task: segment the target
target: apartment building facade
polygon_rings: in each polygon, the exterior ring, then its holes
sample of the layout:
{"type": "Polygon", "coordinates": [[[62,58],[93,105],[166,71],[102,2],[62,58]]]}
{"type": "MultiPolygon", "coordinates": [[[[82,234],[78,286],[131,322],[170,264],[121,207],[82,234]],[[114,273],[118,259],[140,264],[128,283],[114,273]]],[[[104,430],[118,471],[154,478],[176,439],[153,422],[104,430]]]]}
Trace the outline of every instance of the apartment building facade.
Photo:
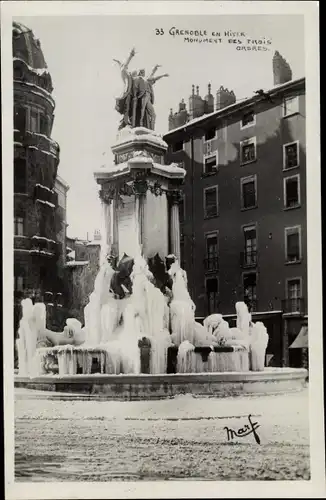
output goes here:
{"type": "Polygon", "coordinates": [[[196,315],[200,317],[219,312],[232,318],[236,301],[245,300],[256,319],[261,319],[269,324],[272,331],[270,346],[271,355],[283,364],[289,364],[288,346],[299,332],[303,320],[307,315],[306,175],[305,134],[305,78],[291,80],[290,67],[277,52],[273,59],[274,87],[267,91],[257,91],[254,96],[237,102],[233,92],[221,87],[216,94],[215,111],[210,85],[206,97],[202,99],[194,88],[189,99],[189,114],[182,100],[178,114],[169,113],[169,132],[163,137],[169,145],[168,160],[182,164],[187,172],[184,185],[184,198],[180,206],[181,236],[181,262],[187,272],[190,292],[197,307],[196,315]]]}

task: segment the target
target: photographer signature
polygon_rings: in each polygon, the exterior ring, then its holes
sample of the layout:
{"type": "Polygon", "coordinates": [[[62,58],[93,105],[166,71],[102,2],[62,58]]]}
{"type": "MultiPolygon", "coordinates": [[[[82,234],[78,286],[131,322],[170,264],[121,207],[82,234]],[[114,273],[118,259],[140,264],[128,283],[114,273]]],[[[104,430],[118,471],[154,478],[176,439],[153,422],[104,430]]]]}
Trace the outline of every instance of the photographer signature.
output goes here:
{"type": "Polygon", "coordinates": [[[256,431],[260,426],[258,422],[254,422],[251,420],[252,416],[253,415],[249,415],[248,418],[249,422],[249,426],[247,423],[244,427],[239,428],[237,431],[228,427],[224,427],[225,430],[226,428],[228,441],[229,441],[236,437],[243,437],[247,436],[252,433],[254,437],[257,444],[260,444],[260,439],[256,431]]]}

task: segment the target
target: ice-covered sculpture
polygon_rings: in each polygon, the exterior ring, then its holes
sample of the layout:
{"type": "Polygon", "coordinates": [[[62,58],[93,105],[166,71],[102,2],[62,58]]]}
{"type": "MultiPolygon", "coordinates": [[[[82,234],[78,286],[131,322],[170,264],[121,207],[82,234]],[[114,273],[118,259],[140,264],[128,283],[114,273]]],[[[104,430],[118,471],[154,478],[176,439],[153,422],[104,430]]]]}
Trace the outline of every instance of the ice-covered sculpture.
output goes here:
{"type": "Polygon", "coordinates": [[[266,328],[262,322],[252,323],[250,330],[250,347],[251,371],[263,371],[265,364],[265,356],[269,338],[266,328]]]}
{"type": "Polygon", "coordinates": [[[166,263],[157,255],[151,260],[151,269],[139,250],[138,255],[134,258],[124,254],[115,271],[108,261],[102,263],[94,285],[94,290],[85,309],[85,327],[75,318],[68,318],[62,333],[46,329],[46,306],[40,303],[33,305],[29,298],[22,302],[23,312],[17,343],[20,374],[30,376],[47,373],[57,373],[61,375],[81,373],[88,374],[93,373],[93,363],[100,373],[141,373],[166,373],[168,348],[175,352],[177,372],[248,371],[250,351],[252,370],[262,370],[268,339],[266,329],[262,323],[253,324],[246,305],[240,302],[236,303],[237,327],[231,329],[221,314],[213,314],[204,319],[203,325],[195,321],[195,305],[189,294],[186,275],[173,255],[167,256],[166,263]]]}
{"type": "Polygon", "coordinates": [[[235,305],[237,317],[236,325],[238,329],[242,331],[244,334],[249,335],[249,331],[251,319],[251,314],[249,313],[247,305],[243,302],[237,302],[235,305]]]}
{"type": "Polygon", "coordinates": [[[248,349],[249,347],[249,336],[244,332],[238,328],[230,328],[228,322],[223,319],[222,315],[218,314],[213,314],[204,319],[204,326],[208,332],[212,334],[217,344],[222,347],[225,346],[239,346],[248,349]]]}
{"type": "Polygon", "coordinates": [[[172,339],[175,345],[179,346],[182,342],[186,340],[193,344],[195,339],[194,325],[195,321],[195,305],[192,300],[187,289],[182,270],[177,262],[174,262],[169,270],[169,273],[173,281],[172,290],[172,300],[170,304],[170,313],[171,321],[172,339]]]}

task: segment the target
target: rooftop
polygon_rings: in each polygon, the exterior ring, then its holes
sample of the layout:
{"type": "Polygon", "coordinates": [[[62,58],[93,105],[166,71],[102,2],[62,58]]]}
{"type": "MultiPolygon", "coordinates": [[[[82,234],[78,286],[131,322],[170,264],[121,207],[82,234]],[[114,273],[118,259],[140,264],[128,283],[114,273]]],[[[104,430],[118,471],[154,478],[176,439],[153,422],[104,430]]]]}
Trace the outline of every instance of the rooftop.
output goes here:
{"type": "Polygon", "coordinates": [[[305,83],[305,77],[303,77],[278,85],[276,85],[272,88],[270,90],[264,91],[264,96],[256,94],[246,99],[242,100],[218,110],[214,111],[215,112],[205,114],[199,117],[193,119],[181,126],[173,129],[164,134],[163,139],[164,139],[168,136],[170,136],[179,131],[184,131],[194,125],[197,125],[203,122],[209,118],[222,116],[233,112],[257,102],[264,100],[266,96],[272,96],[297,86],[304,85],[305,83]]]}

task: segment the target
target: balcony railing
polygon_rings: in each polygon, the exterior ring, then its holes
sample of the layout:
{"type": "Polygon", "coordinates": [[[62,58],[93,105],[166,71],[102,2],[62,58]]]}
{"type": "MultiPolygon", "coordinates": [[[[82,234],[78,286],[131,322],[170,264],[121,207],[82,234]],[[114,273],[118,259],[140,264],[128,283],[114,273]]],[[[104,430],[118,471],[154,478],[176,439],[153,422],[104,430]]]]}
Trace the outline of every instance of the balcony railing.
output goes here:
{"type": "Polygon", "coordinates": [[[59,158],[60,151],[59,146],[55,141],[48,137],[44,134],[39,133],[35,133],[28,131],[23,131],[14,130],[14,141],[21,142],[26,146],[32,149],[37,149],[53,156],[59,158]]]}
{"type": "Polygon", "coordinates": [[[48,256],[50,257],[54,256],[57,250],[57,243],[53,240],[35,235],[31,238],[32,244],[31,248],[30,253],[34,255],[48,256]]]}
{"type": "Polygon", "coordinates": [[[53,205],[55,207],[57,204],[57,194],[54,190],[50,189],[47,187],[40,184],[36,184],[34,190],[34,196],[35,200],[40,200],[41,202],[45,202],[51,206],[53,205]]]}
{"type": "Polygon", "coordinates": [[[219,268],[219,263],[218,256],[211,256],[204,259],[204,267],[206,272],[213,272],[218,270],[219,268]]]}
{"type": "Polygon", "coordinates": [[[240,253],[240,263],[241,267],[255,267],[257,264],[257,251],[246,251],[240,253]]]}
{"type": "Polygon", "coordinates": [[[288,314],[293,314],[304,315],[305,313],[305,300],[302,298],[290,298],[292,299],[288,299],[282,300],[282,307],[283,313],[288,314]]]}
{"type": "Polygon", "coordinates": [[[14,235],[14,249],[26,250],[30,250],[31,246],[31,241],[29,237],[17,235],[14,235]]]}

